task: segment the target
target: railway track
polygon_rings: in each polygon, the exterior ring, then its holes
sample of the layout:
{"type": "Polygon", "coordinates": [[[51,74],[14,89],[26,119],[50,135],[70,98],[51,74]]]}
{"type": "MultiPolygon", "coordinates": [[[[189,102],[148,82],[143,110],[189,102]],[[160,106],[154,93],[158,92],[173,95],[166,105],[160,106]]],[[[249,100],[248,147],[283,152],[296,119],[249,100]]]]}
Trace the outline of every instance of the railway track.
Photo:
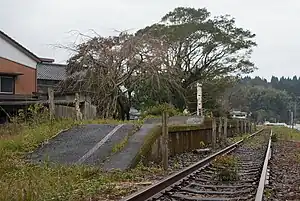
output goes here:
{"type": "Polygon", "coordinates": [[[142,191],[136,193],[122,200],[123,201],[219,201],[252,200],[259,201],[263,200],[263,194],[267,173],[267,167],[270,154],[271,144],[271,131],[262,129],[247,138],[227,147],[220,151],[179,172],[158,183],[153,185],[142,191]]]}

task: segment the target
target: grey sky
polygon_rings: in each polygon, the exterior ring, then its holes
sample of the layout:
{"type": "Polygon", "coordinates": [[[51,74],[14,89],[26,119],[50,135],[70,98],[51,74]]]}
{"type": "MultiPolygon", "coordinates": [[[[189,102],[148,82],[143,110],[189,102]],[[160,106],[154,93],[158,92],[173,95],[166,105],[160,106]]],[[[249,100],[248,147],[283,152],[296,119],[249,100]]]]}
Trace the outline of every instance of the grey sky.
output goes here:
{"type": "Polygon", "coordinates": [[[57,62],[65,62],[68,57],[68,53],[54,48],[49,44],[65,44],[72,42],[73,38],[69,31],[76,30],[86,33],[91,29],[95,30],[100,34],[104,35],[115,34],[114,30],[119,30],[138,29],[158,21],[166,13],[179,6],[186,6],[199,8],[205,7],[214,15],[225,14],[229,14],[236,18],[237,24],[252,31],[257,34],[256,40],[258,45],[253,54],[253,60],[259,69],[253,74],[265,77],[269,79],[271,75],[282,76],[291,76],[295,75],[300,76],[300,68],[299,64],[300,56],[300,42],[299,38],[300,34],[300,0],[254,0],[250,1],[242,0],[129,0],[29,0],[0,0],[0,29],[15,39],[23,45],[39,56],[55,58],[57,62]]]}

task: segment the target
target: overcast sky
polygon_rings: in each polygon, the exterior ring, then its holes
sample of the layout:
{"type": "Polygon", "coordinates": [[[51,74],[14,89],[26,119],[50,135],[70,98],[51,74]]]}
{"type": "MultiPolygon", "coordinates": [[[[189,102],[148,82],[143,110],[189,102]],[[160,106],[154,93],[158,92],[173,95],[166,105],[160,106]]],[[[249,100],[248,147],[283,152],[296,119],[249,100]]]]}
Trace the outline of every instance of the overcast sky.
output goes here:
{"type": "Polygon", "coordinates": [[[253,60],[259,69],[253,74],[264,77],[269,79],[271,75],[280,76],[291,76],[295,75],[300,76],[300,4],[299,0],[216,0],[26,0],[0,0],[0,29],[40,57],[47,57],[54,58],[56,62],[63,63],[67,60],[69,53],[54,48],[52,44],[66,44],[74,40],[70,30],[77,30],[81,32],[88,33],[91,28],[103,35],[115,34],[114,30],[135,30],[159,21],[163,15],[179,6],[186,6],[198,8],[206,7],[213,15],[229,14],[236,18],[238,26],[249,29],[253,32],[257,34],[256,41],[258,45],[253,54],[253,60]]]}

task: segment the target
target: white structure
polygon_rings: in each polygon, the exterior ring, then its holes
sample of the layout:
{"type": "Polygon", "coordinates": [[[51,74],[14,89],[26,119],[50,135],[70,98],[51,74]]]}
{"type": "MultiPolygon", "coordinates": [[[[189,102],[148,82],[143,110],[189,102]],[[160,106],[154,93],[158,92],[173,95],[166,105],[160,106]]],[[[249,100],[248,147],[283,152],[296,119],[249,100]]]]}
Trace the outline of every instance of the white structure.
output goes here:
{"type": "Polygon", "coordinates": [[[29,67],[36,69],[37,64],[38,62],[38,58],[28,50],[23,47],[21,47],[27,51],[21,50],[21,49],[19,44],[9,43],[7,39],[5,40],[6,35],[0,31],[0,57],[10,60],[23,65],[29,67]]]}
{"type": "Polygon", "coordinates": [[[233,118],[242,119],[246,119],[247,117],[247,113],[245,112],[237,111],[234,111],[230,112],[231,117],[233,118]]]}
{"type": "Polygon", "coordinates": [[[285,123],[272,123],[267,121],[263,123],[265,124],[263,125],[272,126],[289,126],[285,123]]]}
{"type": "Polygon", "coordinates": [[[203,116],[202,103],[202,84],[198,83],[197,84],[197,116],[203,116]]]}

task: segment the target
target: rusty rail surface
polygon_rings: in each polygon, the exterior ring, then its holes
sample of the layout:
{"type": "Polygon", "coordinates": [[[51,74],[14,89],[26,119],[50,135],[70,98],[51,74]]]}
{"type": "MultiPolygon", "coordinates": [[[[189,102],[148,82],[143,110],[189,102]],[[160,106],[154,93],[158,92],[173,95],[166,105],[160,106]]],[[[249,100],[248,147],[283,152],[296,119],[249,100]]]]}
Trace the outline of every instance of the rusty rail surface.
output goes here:
{"type": "Polygon", "coordinates": [[[122,201],[144,201],[151,198],[159,193],[160,193],[168,188],[181,181],[189,175],[194,173],[194,172],[198,171],[207,166],[211,162],[218,156],[230,153],[231,152],[237,148],[245,139],[248,139],[259,133],[260,133],[265,129],[263,128],[241,140],[215,153],[186,168],[181,171],[174,174],[166,178],[159,182],[148,187],[141,191],[135,193],[121,200],[122,201]]]}

